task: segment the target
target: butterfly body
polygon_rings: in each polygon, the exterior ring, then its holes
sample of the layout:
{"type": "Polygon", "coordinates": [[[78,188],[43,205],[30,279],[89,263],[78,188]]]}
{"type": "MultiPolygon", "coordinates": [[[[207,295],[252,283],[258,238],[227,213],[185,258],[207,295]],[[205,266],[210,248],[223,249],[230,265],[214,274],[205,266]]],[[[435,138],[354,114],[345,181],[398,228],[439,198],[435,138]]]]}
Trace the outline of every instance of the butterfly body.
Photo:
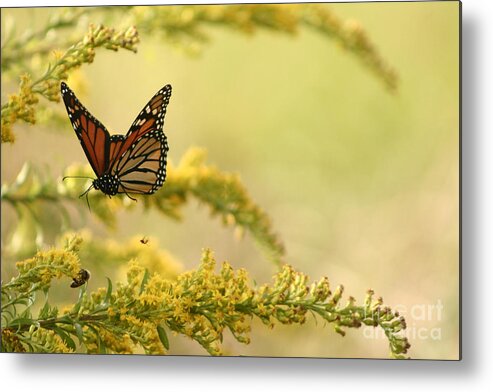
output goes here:
{"type": "Polygon", "coordinates": [[[118,194],[152,194],[162,186],[166,178],[166,157],[169,149],[166,136],[162,130],[167,106],[171,95],[171,86],[167,85],[157,92],[135,119],[126,135],[110,135],[102,123],[89,113],[66,84],[62,82],[61,91],[69,118],[88,160],[96,175],[91,187],[110,196],[118,194]]]}
{"type": "Polygon", "coordinates": [[[118,192],[118,188],[121,186],[120,181],[116,175],[107,174],[103,174],[102,176],[94,180],[93,183],[94,189],[100,190],[105,194],[111,196],[115,196],[118,192]]]}

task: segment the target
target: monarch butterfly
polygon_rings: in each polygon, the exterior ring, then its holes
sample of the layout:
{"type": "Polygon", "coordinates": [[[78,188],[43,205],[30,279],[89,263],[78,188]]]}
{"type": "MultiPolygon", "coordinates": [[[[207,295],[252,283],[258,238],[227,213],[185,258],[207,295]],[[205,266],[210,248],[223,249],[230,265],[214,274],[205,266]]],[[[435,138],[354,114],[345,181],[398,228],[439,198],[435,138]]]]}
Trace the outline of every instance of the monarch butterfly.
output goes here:
{"type": "Polygon", "coordinates": [[[87,193],[93,188],[111,196],[122,193],[134,200],[129,194],[152,194],[162,186],[166,177],[167,152],[169,149],[166,136],[162,130],[167,107],[171,94],[171,85],[166,85],[155,94],[138,115],[126,135],[117,134],[111,136],[103,124],[99,121],[82,105],[73,92],[66,84],[61,82],[61,93],[70,120],[87,158],[97,178],[93,180],[92,184],[81,196],[87,193]]]}

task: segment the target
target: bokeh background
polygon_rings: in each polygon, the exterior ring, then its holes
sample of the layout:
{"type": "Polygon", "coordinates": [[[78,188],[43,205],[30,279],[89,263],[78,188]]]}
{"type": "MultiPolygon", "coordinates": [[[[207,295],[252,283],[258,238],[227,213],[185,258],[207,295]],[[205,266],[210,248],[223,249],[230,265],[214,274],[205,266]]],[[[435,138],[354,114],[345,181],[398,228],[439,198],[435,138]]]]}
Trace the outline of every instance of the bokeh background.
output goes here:
{"type": "MultiPolygon", "coordinates": [[[[90,111],[106,125],[111,132],[124,133],[145,103],[163,84],[170,83],[174,88],[164,128],[170,145],[169,157],[175,164],[191,145],[207,148],[209,161],[225,171],[238,172],[252,197],[268,213],[287,250],[286,261],[315,279],[326,275],[333,284],[343,283],[347,294],[362,300],[368,287],[383,297],[386,304],[398,308],[407,319],[412,358],[457,359],[459,354],[459,4],[454,2],[327,4],[341,19],[358,21],[382,55],[400,75],[397,93],[390,93],[359,60],[326,37],[304,28],[294,37],[264,30],[249,36],[218,28],[209,28],[210,41],[198,56],[190,56],[156,38],[143,35],[138,53],[99,51],[95,62],[78,70],[75,92],[90,111]]],[[[218,260],[227,260],[235,267],[245,267],[258,284],[270,281],[276,267],[267,261],[248,236],[240,241],[216,219],[210,217],[207,209],[192,201],[186,208],[183,221],[177,222],[139,210],[119,214],[118,229],[112,232],[90,218],[85,224],[98,236],[124,242],[135,236],[147,236],[171,253],[187,269],[196,268],[203,247],[212,247],[218,260]]],[[[227,336],[223,345],[229,355],[387,358],[387,339],[372,330],[350,330],[343,339],[328,325],[310,319],[304,326],[277,326],[271,330],[254,321],[251,345],[243,346],[227,336]]],[[[70,163],[87,161],[67,119],[64,129],[16,124],[17,140],[13,145],[2,144],[2,183],[11,183],[25,162],[48,166],[55,177],[70,163]]],[[[2,27],[9,16],[20,26],[34,26],[50,15],[51,9],[2,9],[2,27]]],[[[8,245],[16,224],[15,212],[2,202],[2,249],[8,245]]],[[[171,354],[206,354],[199,345],[178,336],[171,336],[171,354]]],[[[9,276],[14,261],[2,256],[2,276],[9,276]]],[[[59,290],[61,302],[71,302],[66,290],[59,290]]],[[[108,268],[105,275],[115,278],[115,270],[108,268]]]]}

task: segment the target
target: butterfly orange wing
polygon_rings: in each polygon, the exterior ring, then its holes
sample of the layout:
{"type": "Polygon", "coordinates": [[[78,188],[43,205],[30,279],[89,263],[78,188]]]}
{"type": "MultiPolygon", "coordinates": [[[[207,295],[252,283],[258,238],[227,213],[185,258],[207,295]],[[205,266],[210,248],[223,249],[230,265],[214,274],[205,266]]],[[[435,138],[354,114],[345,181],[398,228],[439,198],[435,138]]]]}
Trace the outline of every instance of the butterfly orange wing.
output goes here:
{"type": "Polygon", "coordinates": [[[166,136],[162,130],[167,107],[171,94],[171,86],[167,85],[159,90],[138,115],[121,144],[120,148],[115,159],[111,161],[110,169],[112,174],[116,175],[120,181],[119,193],[144,193],[149,194],[153,193],[163,185],[166,175],[167,153],[169,149],[166,136]]]}
{"type": "Polygon", "coordinates": [[[80,142],[88,160],[96,175],[99,177],[107,170],[109,165],[110,141],[110,137],[109,133],[102,123],[97,120],[79,101],[73,92],[66,84],[62,82],[61,87],[62,98],[65,104],[68,115],[77,136],[80,142]]]}

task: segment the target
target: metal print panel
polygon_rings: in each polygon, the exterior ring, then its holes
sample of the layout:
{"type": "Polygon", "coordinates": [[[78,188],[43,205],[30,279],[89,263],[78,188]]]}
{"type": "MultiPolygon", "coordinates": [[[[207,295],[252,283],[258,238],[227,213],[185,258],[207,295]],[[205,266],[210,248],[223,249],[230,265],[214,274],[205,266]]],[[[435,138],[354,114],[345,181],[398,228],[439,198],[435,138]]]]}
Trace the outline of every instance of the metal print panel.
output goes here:
{"type": "Polygon", "coordinates": [[[422,2],[191,5],[97,7],[3,8],[1,13],[2,291],[1,344],[4,353],[41,353],[263,356],[271,357],[460,359],[459,155],[460,145],[460,3],[455,1],[422,2]]]}

